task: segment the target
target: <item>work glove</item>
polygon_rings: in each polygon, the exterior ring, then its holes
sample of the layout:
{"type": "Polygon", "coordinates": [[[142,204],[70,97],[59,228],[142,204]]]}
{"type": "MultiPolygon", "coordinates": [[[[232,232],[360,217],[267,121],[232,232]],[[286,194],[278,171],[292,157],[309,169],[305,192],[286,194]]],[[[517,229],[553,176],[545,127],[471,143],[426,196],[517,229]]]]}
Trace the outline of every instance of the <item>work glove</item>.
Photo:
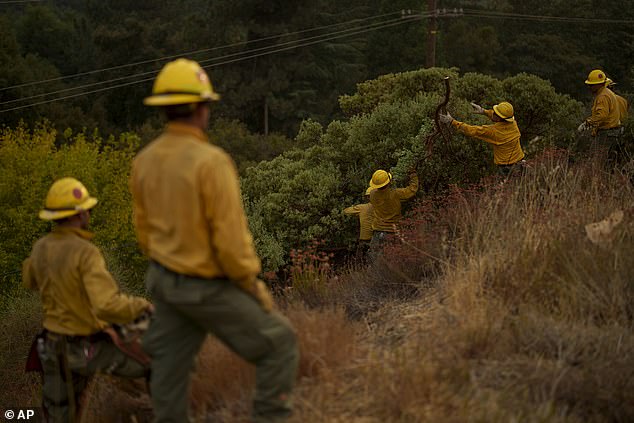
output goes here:
{"type": "Polygon", "coordinates": [[[257,300],[265,311],[269,312],[273,309],[274,305],[274,300],[267,286],[262,280],[258,279],[254,279],[252,280],[236,282],[239,287],[257,300]]]}
{"type": "Polygon", "coordinates": [[[588,123],[585,121],[581,123],[577,129],[578,132],[582,132],[587,130],[590,129],[588,123]]]}
{"type": "Polygon", "coordinates": [[[484,114],[484,108],[477,104],[473,102],[470,103],[473,109],[473,113],[478,114],[484,114]]]}
{"type": "Polygon", "coordinates": [[[440,113],[439,115],[439,119],[442,123],[447,124],[452,124],[450,123],[454,120],[452,116],[447,112],[447,114],[444,114],[440,113]]]}

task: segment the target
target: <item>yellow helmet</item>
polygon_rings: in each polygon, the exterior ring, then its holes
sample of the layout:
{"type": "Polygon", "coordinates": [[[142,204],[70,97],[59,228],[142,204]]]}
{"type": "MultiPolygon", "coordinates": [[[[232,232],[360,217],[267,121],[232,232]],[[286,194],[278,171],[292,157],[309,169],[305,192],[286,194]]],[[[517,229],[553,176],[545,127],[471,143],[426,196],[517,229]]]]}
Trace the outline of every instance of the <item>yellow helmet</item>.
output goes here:
{"type": "Polygon", "coordinates": [[[370,195],[371,192],[374,188],[371,186],[370,186],[366,189],[365,194],[366,195],[370,195]]]}
{"type": "Polygon", "coordinates": [[[165,65],[156,78],[153,87],[152,96],[144,98],[144,104],[150,106],[164,106],[197,103],[219,100],[220,96],[214,91],[208,76],[202,67],[196,62],[188,59],[180,58],[165,65]]]}
{"type": "Polygon", "coordinates": [[[601,70],[596,69],[598,70],[592,70],[589,74],[587,79],[584,84],[591,85],[603,84],[606,82],[607,78],[605,74],[606,73],[601,70]]]}
{"type": "Polygon", "coordinates": [[[495,114],[506,121],[510,122],[514,121],[514,110],[512,105],[508,102],[502,102],[493,106],[493,111],[494,109],[495,114]]]}
{"type": "Polygon", "coordinates": [[[374,172],[374,173],[370,182],[370,186],[369,188],[373,189],[377,189],[385,186],[389,184],[392,179],[392,174],[384,170],[378,170],[374,172]]]}
{"type": "Polygon", "coordinates": [[[45,208],[39,211],[39,217],[44,220],[58,220],[75,215],[85,210],[90,210],[97,204],[98,200],[90,196],[87,190],[83,184],[75,178],[65,177],[54,182],[48,192],[45,203],[45,208]]]}

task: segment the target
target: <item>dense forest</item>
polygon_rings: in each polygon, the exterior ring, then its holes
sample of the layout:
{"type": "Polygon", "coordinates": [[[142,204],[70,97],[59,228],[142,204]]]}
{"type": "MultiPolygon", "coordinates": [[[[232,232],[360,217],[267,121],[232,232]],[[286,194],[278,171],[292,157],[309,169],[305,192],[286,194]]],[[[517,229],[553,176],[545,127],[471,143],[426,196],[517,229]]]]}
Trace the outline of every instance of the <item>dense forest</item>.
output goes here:
{"type": "MultiPolygon", "coordinates": [[[[134,132],[151,135],[161,124],[153,112],[144,108],[140,100],[150,92],[153,78],[166,61],[183,54],[204,64],[223,99],[217,106],[213,116],[242,122],[252,132],[275,132],[294,138],[302,120],[309,118],[323,124],[342,116],[336,100],[340,94],[353,92],[356,83],[384,74],[418,69],[424,65],[428,28],[427,2],[410,0],[379,1],[355,0],[344,2],[322,0],[289,2],[274,0],[265,2],[250,0],[209,2],[197,0],[161,2],[143,0],[137,2],[64,0],[52,2],[5,3],[0,8],[0,122],[13,127],[21,120],[31,124],[46,117],[58,129],[98,128],[102,133],[134,132]]],[[[460,72],[477,72],[503,78],[524,72],[546,79],[559,91],[579,100],[590,99],[582,82],[591,68],[604,68],[622,93],[632,92],[634,84],[634,31],[624,20],[634,16],[630,2],[623,0],[566,1],[504,0],[460,1],[437,1],[441,13],[437,21],[436,66],[458,68],[460,72]],[[442,9],[454,10],[459,13],[442,13],[442,9]]]]}

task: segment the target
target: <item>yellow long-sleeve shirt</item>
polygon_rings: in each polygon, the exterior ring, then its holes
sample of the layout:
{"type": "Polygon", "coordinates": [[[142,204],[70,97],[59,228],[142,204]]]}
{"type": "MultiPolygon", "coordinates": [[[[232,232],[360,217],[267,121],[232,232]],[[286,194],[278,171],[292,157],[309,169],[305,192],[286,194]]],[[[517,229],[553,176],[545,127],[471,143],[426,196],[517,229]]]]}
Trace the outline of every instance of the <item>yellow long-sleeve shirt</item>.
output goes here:
{"type": "Polygon", "coordinates": [[[627,119],[629,115],[629,105],[626,99],[623,97],[615,93],[615,95],[619,109],[619,116],[620,124],[623,125],[627,119]]]}
{"type": "Polygon", "coordinates": [[[43,327],[53,332],[68,335],[88,335],[100,331],[111,323],[123,324],[131,322],[141,314],[150,305],[145,299],[126,295],[121,293],[118,286],[106,268],[104,259],[98,248],[88,240],[92,238],[92,233],[75,228],[56,227],[53,231],[36,242],[33,247],[30,257],[24,261],[22,274],[23,284],[26,288],[39,291],[43,309],[43,327]]]}
{"type": "Polygon", "coordinates": [[[358,204],[347,208],[343,210],[343,213],[347,215],[358,215],[360,224],[359,240],[371,240],[373,233],[372,227],[373,217],[373,206],[369,202],[364,204],[358,204]]]}
{"type": "Polygon", "coordinates": [[[418,189],[418,177],[416,173],[411,173],[409,185],[405,188],[394,188],[388,187],[384,189],[374,189],[370,194],[370,202],[374,209],[374,218],[372,224],[373,231],[395,232],[397,226],[400,222],[402,218],[401,210],[402,206],[402,202],[413,197],[416,193],[418,189]]]}
{"type": "Polygon", "coordinates": [[[255,252],[252,237],[248,228],[241,197],[237,172],[234,162],[222,149],[209,143],[207,138],[201,130],[192,126],[171,122],[165,132],[141,151],[133,161],[130,185],[133,198],[134,221],[139,244],[148,256],[174,272],[206,278],[219,278],[226,277],[234,281],[247,282],[254,280],[261,269],[260,261],[255,252]]]}
{"type": "Polygon", "coordinates": [[[621,114],[620,109],[616,95],[607,87],[602,87],[596,92],[592,107],[591,116],[585,120],[592,129],[592,134],[595,136],[598,130],[615,128],[621,125],[620,116],[621,114]]]}
{"type": "MultiPolygon", "coordinates": [[[[465,135],[482,140],[493,145],[494,159],[494,164],[501,165],[515,164],[524,158],[524,154],[520,144],[520,138],[521,134],[515,121],[509,122],[506,121],[498,122],[488,125],[469,125],[465,123],[454,120],[451,124],[465,135]]],[[[493,115],[493,110],[485,110],[485,115],[491,119],[493,115]]]]}

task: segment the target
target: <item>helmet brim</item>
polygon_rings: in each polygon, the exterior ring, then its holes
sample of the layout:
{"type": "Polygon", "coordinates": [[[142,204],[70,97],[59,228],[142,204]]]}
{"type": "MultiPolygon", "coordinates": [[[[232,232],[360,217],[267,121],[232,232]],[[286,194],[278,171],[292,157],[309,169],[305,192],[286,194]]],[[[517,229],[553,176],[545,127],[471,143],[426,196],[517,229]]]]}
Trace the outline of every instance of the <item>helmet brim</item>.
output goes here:
{"type": "Polygon", "coordinates": [[[221,96],[218,93],[212,92],[202,96],[195,94],[174,94],[170,93],[154,95],[145,98],[143,102],[148,106],[165,106],[208,102],[220,100],[221,96]]]}
{"type": "Polygon", "coordinates": [[[46,221],[50,221],[63,219],[78,214],[82,211],[91,209],[97,205],[98,201],[95,197],[89,197],[84,202],[77,206],[73,209],[63,210],[58,210],[44,209],[40,210],[39,214],[39,218],[46,221]]]}
{"type": "Polygon", "coordinates": [[[388,173],[388,179],[384,182],[379,184],[375,184],[370,180],[368,189],[373,189],[371,190],[378,189],[384,187],[390,183],[392,179],[392,177],[391,173],[388,173]]]}
{"type": "Polygon", "coordinates": [[[508,122],[512,122],[515,121],[514,116],[509,117],[505,117],[502,115],[500,113],[498,109],[498,105],[494,105],[493,108],[495,114],[502,119],[508,122]]]}

